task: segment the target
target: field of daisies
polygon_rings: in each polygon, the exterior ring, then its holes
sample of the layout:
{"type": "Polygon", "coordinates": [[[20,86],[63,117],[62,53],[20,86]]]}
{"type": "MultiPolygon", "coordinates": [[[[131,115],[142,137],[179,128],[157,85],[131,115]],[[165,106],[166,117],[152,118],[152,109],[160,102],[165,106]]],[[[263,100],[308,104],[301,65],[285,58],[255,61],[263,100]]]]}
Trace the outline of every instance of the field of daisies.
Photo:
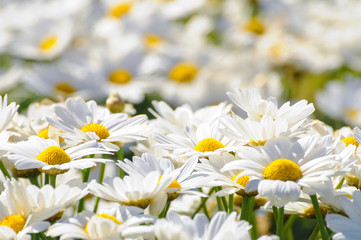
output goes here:
{"type": "Polygon", "coordinates": [[[354,0],[0,0],[0,239],[52,240],[65,239],[186,240],[321,240],[361,239],[361,104],[361,1],[354,0]]]}

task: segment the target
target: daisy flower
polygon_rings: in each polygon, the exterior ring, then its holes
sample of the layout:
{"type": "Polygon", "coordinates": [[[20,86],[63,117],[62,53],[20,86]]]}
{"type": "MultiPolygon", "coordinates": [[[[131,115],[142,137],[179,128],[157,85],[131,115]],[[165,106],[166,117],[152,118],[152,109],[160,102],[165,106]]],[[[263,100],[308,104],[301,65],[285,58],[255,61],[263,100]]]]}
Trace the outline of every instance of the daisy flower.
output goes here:
{"type": "Polygon", "coordinates": [[[205,185],[209,180],[205,175],[201,175],[194,173],[194,169],[198,161],[198,157],[196,156],[192,157],[187,161],[179,168],[175,169],[175,168],[171,160],[164,158],[158,158],[148,153],[144,153],[141,157],[133,157],[132,161],[125,159],[123,163],[123,161],[118,161],[118,166],[130,175],[142,175],[144,178],[149,172],[156,171],[161,175],[165,172],[175,172],[176,177],[167,189],[168,196],[168,200],[172,200],[176,199],[179,195],[183,193],[194,194],[201,196],[207,196],[200,192],[192,190],[193,189],[201,187],[205,185]]]}
{"type": "Polygon", "coordinates": [[[167,198],[166,190],[168,186],[172,184],[176,177],[174,173],[165,172],[160,175],[157,171],[153,171],[144,176],[139,174],[126,176],[122,179],[118,177],[112,178],[105,178],[101,185],[94,180],[89,183],[90,192],[94,195],[106,200],[123,204],[129,206],[136,206],[144,209],[149,206],[149,211],[152,215],[156,215],[160,214],[166,204],[167,198]]]}
{"type": "Polygon", "coordinates": [[[122,232],[126,229],[131,230],[138,225],[146,223],[150,223],[154,221],[154,217],[145,215],[143,209],[129,206],[120,206],[115,208],[104,210],[98,214],[88,212],[84,212],[75,217],[70,218],[62,222],[54,224],[46,233],[47,236],[56,237],[60,236],[60,239],[67,239],[71,238],[84,239],[123,239],[122,232]]]}
{"type": "Polygon", "coordinates": [[[17,104],[13,102],[12,103],[8,105],[7,102],[7,95],[3,96],[5,97],[0,96],[0,117],[1,115],[0,122],[0,132],[4,131],[5,130],[9,127],[9,125],[16,114],[18,109],[19,105],[15,105],[17,104]]]}
{"type": "Polygon", "coordinates": [[[42,197],[37,193],[32,191],[30,188],[19,182],[13,181],[8,181],[4,183],[5,189],[0,196],[0,239],[22,239],[29,233],[35,233],[46,230],[50,225],[50,223],[44,221],[59,212],[63,207],[63,205],[56,205],[48,206],[38,211],[33,212],[38,203],[38,199],[42,197]]]}
{"type": "Polygon", "coordinates": [[[342,240],[340,239],[356,240],[361,238],[361,228],[359,224],[361,220],[361,213],[360,211],[361,207],[360,203],[361,203],[361,191],[354,191],[352,195],[352,200],[346,197],[341,200],[341,204],[343,209],[347,216],[340,215],[336,214],[328,214],[325,219],[328,227],[337,234],[332,237],[333,239],[342,240]]]}
{"type": "Polygon", "coordinates": [[[65,132],[66,133],[60,135],[66,139],[79,143],[96,140],[103,147],[112,151],[118,151],[121,144],[138,140],[145,139],[144,134],[147,128],[147,117],[144,115],[139,115],[135,117],[129,118],[127,114],[120,113],[116,114],[111,114],[108,109],[104,108],[98,107],[95,101],[90,101],[86,102],[80,98],[70,98],[65,101],[65,106],[54,105],[54,111],[58,118],[45,118],[49,123],[55,127],[65,132]]]}
{"type": "Polygon", "coordinates": [[[220,123],[216,121],[216,122],[210,124],[206,123],[203,123],[198,126],[196,131],[189,127],[185,127],[185,135],[174,134],[162,135],[158,133],[154,134],[154,139],[159,143],[154,146],[171,151],[174,155],[190,157],[195,155],[202,156],[207,156],[219,153],[225,151],[232,151],[232,148],[236,145],[233,141],[226,137],[219,131],[220,127],[220,123]]]}
{"type": "Polygon", "coordinates": [[[66,172],[71,168],[82,169],[88,168],[96,166],[96,162],[100,162],[104,163],[111,160],[92,158],[82,158],[91,154],[111,154],[111,153],[100,147],[96,141],[92,141],[64,150],[57,141],[50,139],[44,139],[37,136],[32,136],[26,141],[22,141],[14,144],[10,143],[1,148],[9,152],[5,156],[16,165],[14,166],[19,170],[31,169],[38,168],[39,170],[48,174],[58,174],[66,172]]]}
{"type": "MultiPolygon", "coordinates": [[[[237,153],[242,160],[237,160],[225,165],[221,170],[224,171],[237,169],[242,171],[238,177],[247,176],[254,176],[258,178],[249,181],[246,187],[247,192],[257,191],[260,195],[268,198],[268,202],[266,205],[281,207],[288,203],[298,199],[302,189],[309,194],[315,194],[313,187],[316,183],[328,180],[330,176],[335,175],[335,169],[340,166],[340,161],[332,153],[334,149],[330,136],[322,137],[316,135],[304,137],[296,141],[292,141],[282,137],[268,141],[263,147],[245,147],[237,153]]],[[[347,150],[352,154],[354,147],[347,150]]]]}

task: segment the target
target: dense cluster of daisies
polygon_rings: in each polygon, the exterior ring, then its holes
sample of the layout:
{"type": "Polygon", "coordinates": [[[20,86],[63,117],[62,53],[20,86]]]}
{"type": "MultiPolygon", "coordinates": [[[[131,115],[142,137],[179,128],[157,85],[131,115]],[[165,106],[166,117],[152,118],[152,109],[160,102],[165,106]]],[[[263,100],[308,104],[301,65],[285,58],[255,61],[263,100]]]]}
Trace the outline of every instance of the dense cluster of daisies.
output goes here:
{"type": "MultiPolygon", "coordinates": [[[[305,73],[321,74],[330,71],[349,68],[357,72],[361,71],[360,44],[361,35],[359,30],[361,3],[357,0],[318,0],[314,1],[294,0],[173,0],[36,0],[2,0],[0,6],[0,92],[16,89],[19,83],[33,93],[50,97],[59,94],[69,96],[81,96],[86,100],[97,100],[105,98],[114,90],[126,101],[133,103],[140,103],[147,93],[156,92],[167,102],[177,106],[186,103],[198,108],[226,100],[224,92],[240,87],[252,87],[263,88],[269,95],[279,97],[282,92],[281,79],[285,76],[298,77],[305,73]]],[[[18,93],[19,97],[25,97],[23,93],[18,93]]]]}
{"type": "Polygon", "coordinates": [[[317,239],[359,239],[361,235],[359,223],[361,218],[360,165],[359,144],[361,140],[361,130],[345,127],[336,131],[322,122],[309,118],[315,107],[305,100],[279,105],[274,97],[263,99],[257,89],[236,89],[227,93],[233,104],[225,102],[193,111],[189,105],[183,105],[173,109],[163,101],[153,101],[153,108],[148,110],[156,117],[150,120],[144,115],[132,115],[120,111],[122,103],[111,98],[106,107],[98,105],[94,100],[86,101],[80,97],[72,97],[57,103],[45,101],[31,104],[26,114],[18,114],[16,103],[7,104],[7,97],[1,98],[0,113],[1,192],[0,199],[0,239],[133,239],[289,239],[290,230],[296,217],[317,218],[317,225],[311,237],[317,239]],[[255,216],[259,208],[274,215],[277,235],[271,235],[268,229],[262,230],[255,216]],[[135,155],[129,159],[123,157],[123,153],[131,150],[135,155]]]}

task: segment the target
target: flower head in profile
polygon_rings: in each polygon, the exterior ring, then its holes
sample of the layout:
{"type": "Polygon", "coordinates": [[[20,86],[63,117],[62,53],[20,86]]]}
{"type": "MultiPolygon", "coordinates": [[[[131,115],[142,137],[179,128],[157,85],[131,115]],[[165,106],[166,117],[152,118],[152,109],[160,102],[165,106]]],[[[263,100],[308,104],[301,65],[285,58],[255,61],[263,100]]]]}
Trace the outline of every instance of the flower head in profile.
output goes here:
{"type": "Polygon", "coordinates": [[[50,174],[58,174],[63,173],[72,168],[81,169],[89,168],[97,165],[96,162],[102,162],[104,163],[111,160],[92,158],[82,158],[91,154],[112,154],[100,146],[96,141],[92,141],[67,149],[63,149],[58,142],[52,139],[44,139],[37,136],[32,136],[27,141],[23,141],[16,143],[9,143],[1,148],[9,152],[6,155],[10,161],[14,162],[15,166],[18,170],[32,169],[37,168],[41,171],[50,174]]]}

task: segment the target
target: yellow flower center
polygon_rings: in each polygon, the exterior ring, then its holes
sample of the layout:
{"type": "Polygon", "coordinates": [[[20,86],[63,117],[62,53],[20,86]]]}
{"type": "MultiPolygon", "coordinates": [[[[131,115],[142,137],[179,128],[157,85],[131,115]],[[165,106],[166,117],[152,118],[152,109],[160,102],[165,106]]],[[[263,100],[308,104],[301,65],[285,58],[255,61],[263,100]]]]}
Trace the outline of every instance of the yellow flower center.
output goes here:
{"type": "MultiPolygon", "coordinates": [[[[174,180],[173,181],[167,188],[167,189],[170,188],[181,188],[181,186],[177,180],[176,179],[174,180]]],[[[159,176],[158,183],[160,182],[162,176],[159,176]]]]}
{"type": "Polygon", "coordinates": [[[348,136],[350,137],[343,138],[342,140],[346,145],[347,146],[351,144],[356,146],[357,148],[359,145],[359,144],[356,139],[352,136],[348,136]]]}
{"type": "Polygon", "coordinates": [[[65,82],[61,82],[55,85],[55,90],[64,94],[71,94],[75,92],[77,90],[70,84],[65,82]]]}
{"type": "Polygon", "coordinates": [[[117,84],[125,84],[129,83],[132,78],[132,76],[130,72],[124,69],[117,69],[111,73],[108,78],[110,82],[117,84]]]}
{"type": "MultiPolygon", "coordinates": [[[[113,216],[106,214],[102,213],[104,214],[99,214],[95,215],[95,216],[103,218],[109,219],[116,223],[116,224],[120,225],[121,223],[118,219],[113,216]]],[[[85,228],[85,231],[88,235],[88,223],[85,228]]]]}
{"type": "Polygon", "coordinates": [[[1,222],[0,220],[0,226],[5,226],[9,227],[15,231],[16,233],[20,232],[23,228],[25,224],[26,220],[23,216],[19,215],[10,215],[8,216],[3,218],[1,222]]]}
{"type": "Polygon", "coordinates": [[[248,31],[254,33],[258,35],[262,35],[265,31],[265,27],[261,19],[257,17],[251,17],[245,25],[244,28],[248,31]]]}
{"type": "Polygon", "coordinates": [[[221,143],[221,142],[215,139],[211,138],[207,138],[202,140],[195,146],[194,150],[200,152],[212,152],[218,149],[226,147],[221,143]]]}
{"type": "Polygon", "coordinates": [[[250,140],[250,141],[249,145],[252,146],[262,146],[267,142],[265,140],[261,140],[253,141],[255,140],[250,140]]]}
{"type": "Polygon", "coordinates": [[[48,128],[46,128],[38,132],[37,136],[42,138],[47,139],[49,138],[48,132],[48,128]]]}
{"type": "Polygon", "coordinates": [[[105,139],[110,136],[110,134],[108,130],[101,124],[95,123],[91,123],[86,125],[80,130],[86,133],[87,132],[92,132],[96,133],[96,135],[101,139],[99,140],[105,139]]]}
{"type": "Polygon", "coordinates": [[[170,79],[176,82],[182,83],[186,83],[190,82],[195,78],[197,74],[199,69],[198,66],[192,63],[188,62],[182,62],[177,64],[170,70],[169,77],[170,79]]]}
{"type": "Polygon", "coordinates": [[[37,159],[43,162],[49,164],[47,165],[52,165],[63,164],[71,161],[71,159],[69,155],[61,148],[56,146],[50,146],[39,154],[37,157],[37,159]]]}
{"type": "Polygon", "coordinates": [[[148,207],[151,201],[151,199],[139,199],[141,200],[137,200],[133,201],[133,200],[126,202],[120,202],[124,205],[131,206],[136,206],[141,208],[144,209],[148,207]]]}
{"type": "Polygon", "coordinates": [[[40,41],[39,46],[40,50],[44,52],[51,50],[57,43],[58,41],[58,37],[56,36],[48,36],[44,38],[40,41]]]}
{"type": "Polygon", "coordinates": [[[151,48],[158,46],[163,40],[160,36],[156,34],[150,33],[151,34],[146,34],[144,38],[144,40],[146,47],[151,48]]]}
{"type": "Polygon", "coordinates": [[[263,174],[266,179],[276,180],[287,181],[296,181],[301,178],[303,177],[302,172],[300,168],[297,164],[290,160],[286,159],[277,159],[270,164],[266,167],[263,174]]]}
{"type": "Polygon", "coordinates": [[[246,186],[249,181],[249,177],[248,175],[238,178],[237,181],[236,179],[240,173],[242,172],[242,170],[240,171],[230,180],[235,181],[235,179],[237,184],[238,184],[244,187],[246,187],[246,186]]]}
{"type": "Polygon", "coordinates": [[[117,4],[111,7],[108,12],[108,16],[115,18],[117,18],[121,17],[130,11],[133,5],[131,2],[123,2],[118,4],[117,4]]]}

